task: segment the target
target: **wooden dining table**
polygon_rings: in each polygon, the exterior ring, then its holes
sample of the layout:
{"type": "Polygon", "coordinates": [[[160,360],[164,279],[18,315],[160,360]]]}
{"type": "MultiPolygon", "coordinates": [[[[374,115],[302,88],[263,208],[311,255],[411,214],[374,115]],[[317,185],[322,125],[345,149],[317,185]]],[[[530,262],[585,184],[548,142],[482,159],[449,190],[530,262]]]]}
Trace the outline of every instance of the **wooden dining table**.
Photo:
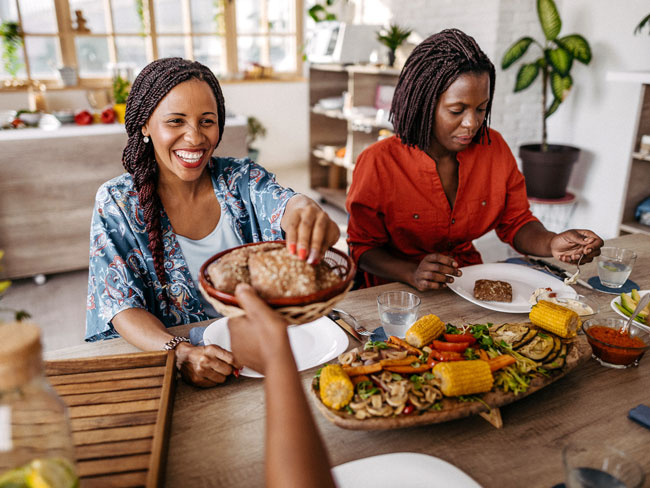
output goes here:
{"type": "MultiPolygon", "coordinates": [[[[432,455],[453,464],[485,487],[551,487],[563,481],[562,448],[571,441],[586,441],[594,445],[607,445],[620,448],[641,465],[646,474],[645,486],[650,486],[650,430],[627,418],[629,410],[641,404],[650,405],[650,357],[645,357],[638,367],[614,369],[601,366],[596,360],[590,359],[562,378],[539,391],[501,408],[503,428],[497,429],[480,417],[474,416],[438,424],[383,431],[356,431],[339,428],[324,418],[310,399],[312,410],[332,466],[367,457],[394,452],[412,452],[432,455]]],[[[264,441],[265,409],[263,379],[231,378],[223,385],[207,389],[199,389],[179,381],[176,389],[166,469],[166,486],[175,487],[187,486],[255,487],[264,485],[264,441]]],[[[389,290],[407,290],[417,293],[422,299],[420,315],[432,313],[453,324],[526,321],[527,315],[496,312],[471,303],[447,289],[419,293],[403,283],[390,284],[351,292],[337,306],[355,317],[365,328],[372,329],[379,326],[376,298],[379,293],[389,290]]],[[[643,289],[650,289],[650,235],[634,234],[610,240],[605,244],[633,249],[639,255],[630,277],[643,289]]],[[[135,348],[120,338],[45,353],[46,360],[137,352],[135,348]]],[[[609,306],[614,296],[574,284],[576,291],[596,301],[600,308],[599,317],[619,317],[609,306]]],[[[581,277],[586,279],[597,274],[594,262],[581,266],[581,277]]],[[[301,373],[304,389],[308,392],[316,367],[301,373]]],[[[186,335],[197,323],[172,329],[176,335],[186,335]]],[[[360,344],[350,337],[350,348],[360,344]]],[[[554,260],[564,268],[574,268],[554,260]]]]}

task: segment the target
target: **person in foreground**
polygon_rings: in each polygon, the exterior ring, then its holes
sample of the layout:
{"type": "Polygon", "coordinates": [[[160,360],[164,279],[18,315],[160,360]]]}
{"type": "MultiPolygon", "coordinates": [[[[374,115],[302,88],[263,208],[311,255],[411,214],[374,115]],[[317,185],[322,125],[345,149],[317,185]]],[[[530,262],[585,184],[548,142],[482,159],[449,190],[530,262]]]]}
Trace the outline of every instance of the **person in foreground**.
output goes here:
{"type": "Polygon", "coordinates": [[[558,234],[548,231],[530,212],[523,177],[509,148],[500,134],[489,127],[495,80],[495,68],[473,38],[456,29],[449,29],[429,37],[414,49],[401,72],[391,106],[391,116],[396,135],[374,144],[361,153],[356,164],[346,204],[349,213],[348,242],[352,257],[364,274],[365,286],[371,286],[391,281],[402,281],[421,291],[440,288],[462,274],[458,267],[481,263],[481,257],[471,241],[494,229],[501,240],[511,245],[520,253],[541,256],[552,256],[566,263],[589,262],[598,254],[604,241],[590,230],[569,230],[558,234]]]}
{"type": "Polygon", "coordinates": [[[317,488],[334,487],[328,457],[313,418],[302,387],[291,349],[287,332],[287,321],[267,306],[249,285],[238,284],[235,295],[247,315],[228,319],[232,351],[237,362],[265,375],[264,383],[266,403],[266,434],[265,475],[267,487],[308,487],[317,488]]]}
{"type": "Polygon", "coordinates": [[[271,174],[248,159],[216,158],[211,155],[222,139],[225,122],[225,104],[219,83],[213,73],[200,63],[177,58],[165,58],[152,62],[137,76],[127,101],[125,120],[128,141],[123,153],[123,163],[127,173],[108,181],[98,190],[92,219],[86,330],[86,341],[121,336],[144,351],[176,348],[177,365],[186,380],[200,386],[210,386],[224,381],[235,365],[231,354],[217,346],[193,347],[185,338],[175,337],[166,331],[167,327],[201,321],[219,315],[204,299],[198,289],[198,269],[209,257],[223,250],[251,242],[286,239],[289,252],[315,264],[339,237],[338,227],[315,202],[279,185],[271,174]]]}

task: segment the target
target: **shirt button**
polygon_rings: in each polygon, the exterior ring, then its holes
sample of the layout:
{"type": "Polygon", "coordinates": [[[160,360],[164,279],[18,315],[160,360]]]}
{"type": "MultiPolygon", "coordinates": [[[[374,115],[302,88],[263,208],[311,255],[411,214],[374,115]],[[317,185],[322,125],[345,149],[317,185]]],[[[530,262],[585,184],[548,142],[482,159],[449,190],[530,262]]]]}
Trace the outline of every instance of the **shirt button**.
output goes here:
{"type": "Polygon", "coordinates": [[[481,204],[482,206],[486,206],[486,201],[482,201],[481,204]]]}
{"type": "Polygon", "coordinates": [[[453,225],[455,223],[455,219],[452,219],[451,222],[453,225]]]}
{"type": "Polygon", "coordinates": [[[419,219],[419,214],[413,214],[413,218],[415,219],[419,219]]]}

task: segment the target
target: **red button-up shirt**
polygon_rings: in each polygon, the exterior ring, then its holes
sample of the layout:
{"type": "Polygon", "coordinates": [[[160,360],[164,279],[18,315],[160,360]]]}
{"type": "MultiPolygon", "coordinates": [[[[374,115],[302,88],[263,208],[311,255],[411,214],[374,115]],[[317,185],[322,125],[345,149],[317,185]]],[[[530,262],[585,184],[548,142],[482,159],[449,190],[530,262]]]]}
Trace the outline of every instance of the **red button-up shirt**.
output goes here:
{"type": "MultiPolygon", "coordinates": [[[[382,247],[398,258],[419,262],[426,254],[439,253],[455,257],[460,266],[482,263],[481,257],[471,241],[494,229],[501,240],[511,245],[518,230],[526,223],[537,220],[529,210],[524,179],[508,146],[498,132],[490,130],[491,143],[472,144],[465,150],[456,154],[459,165],[459,183],[455,202],[452,209],[445,195],[434,161],[421,149],[405,146],[396,136],[377,142],[361,153],[356,164],[346,203],[349,214],[348,241],[353,259],[358,264],[361,255],[370,249],[382,247]]],[[[365,272],[366,285],[370,286],[387,282],[365,272]]]]}

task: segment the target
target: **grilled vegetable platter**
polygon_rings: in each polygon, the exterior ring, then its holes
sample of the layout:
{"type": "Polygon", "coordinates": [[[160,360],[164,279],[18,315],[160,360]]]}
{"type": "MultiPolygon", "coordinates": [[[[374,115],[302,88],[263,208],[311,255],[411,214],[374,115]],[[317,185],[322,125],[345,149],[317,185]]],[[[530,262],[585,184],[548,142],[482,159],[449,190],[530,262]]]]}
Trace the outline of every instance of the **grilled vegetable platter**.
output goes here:
{"type": "Polygon", "coordinates": [[[380,430],[444,422],[476,414],[483,415],[526,396],[559,379],[590,357],[591,349],[583,335],[576,335],[581,323],[577,313],[552,303],[541,300],[531,311],[528,322],[520,323],[451,325],[432,314],[422,317],[409,328],[404,339],[392,336],[385,342],[370,342],[341,354],[336,363],[326,365],[317,372],[312,382],[311,392],[319,409],[328,420],[341,427],[358,430],[380,430]]]}

